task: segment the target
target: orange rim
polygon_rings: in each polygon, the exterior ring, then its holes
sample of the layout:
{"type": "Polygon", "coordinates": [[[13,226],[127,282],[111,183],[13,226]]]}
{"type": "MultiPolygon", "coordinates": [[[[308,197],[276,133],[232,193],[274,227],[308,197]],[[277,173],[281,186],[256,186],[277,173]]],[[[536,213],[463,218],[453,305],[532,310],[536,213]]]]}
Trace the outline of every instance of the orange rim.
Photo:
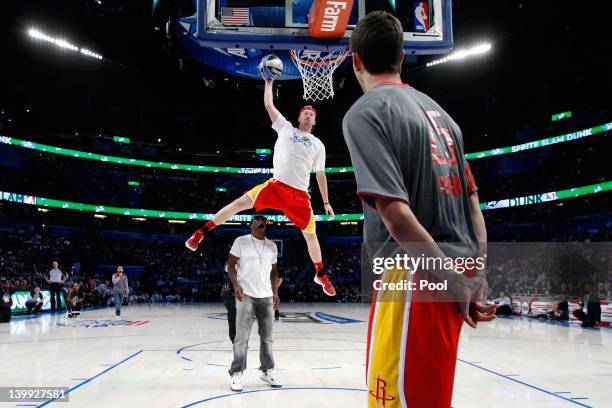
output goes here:
{"type": "Polygon", "coordinates": [[[303,65],[314,66],[314,67],[334,65],[338,65],[342,63],[344,59],[349,55],[349,51],[345,51],[332,60],[320,62],[310,61],[306,61],[302,60],[300,56],[298,56],[296,49],[291,49],[290,53],[294,61],[299,63],[303,65]]]}

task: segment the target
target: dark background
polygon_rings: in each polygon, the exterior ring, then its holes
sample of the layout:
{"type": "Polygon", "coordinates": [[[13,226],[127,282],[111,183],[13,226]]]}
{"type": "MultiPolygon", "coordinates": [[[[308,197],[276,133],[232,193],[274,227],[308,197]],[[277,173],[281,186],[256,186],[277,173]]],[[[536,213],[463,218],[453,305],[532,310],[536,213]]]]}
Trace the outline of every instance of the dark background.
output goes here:
{"type": "MultiPolygon", "coordinates": [[[[187,158],[192,152],[212,152],[270,146],[274,138],[262,105],[262,90],[260,81],[240,80],[199,66],[168,45],[160,32],[154,30],[150,1],[138,0],[125,1],[109,0],[40,1],[2,1],[0,84],[0,107],[16,122],[34,129],[125,135],[139,141],[156,143],[160,137],[163,145],[173,148],[182,147],[187,158]],[[55,36],[62,36],[103,55],[106,60],[100,61],[61,51],[56,47],[34,42],[26,34],[31,26],[55,36]],[[216,80],[214,90],[203,85],[203,77],[216,80]]],[[[404,81],[435,98],[455,119],[463,129],[467,152],[513,143],[518,125],[549,118],[550,113],[568,110],[606,109],[612,82],[612,37],[605,23],[602,3],[581,3],[562,1],[457,0],[453,2],[455,47],[464,49],[486,40],[494,46],[492,52],[483,56],[426,68],[425,63],[436,56],[421,58],[417,64],[404,64],[404,81]]],[[[330,164],[347,164],[348,158],[340,127],[343,114],[361,94],[350,68],[336,72],[336,81],[340,88],[335,99],[318,105],[320,113],[316,133],[328,146],[330,164]]],[[[301,106],[301,82],[280,83],[278,106],[287,117],[294,117],[301,106]]]]}

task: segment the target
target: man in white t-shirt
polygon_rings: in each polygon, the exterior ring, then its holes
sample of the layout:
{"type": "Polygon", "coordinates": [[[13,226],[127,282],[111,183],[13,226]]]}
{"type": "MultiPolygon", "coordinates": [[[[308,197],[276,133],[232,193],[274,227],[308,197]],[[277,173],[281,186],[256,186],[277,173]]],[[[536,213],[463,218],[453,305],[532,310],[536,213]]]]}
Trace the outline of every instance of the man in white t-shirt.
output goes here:
{"type": "Polygon", "coordinates": [[[247,359],[248,343],[254,318],[258,321],[260,341],[260,369],[262,373],[261,378],[271,386],[277,388],[283,386],[273,374],[274,364],[272,346],[273,307],[279,303],[278,292],[278,275],[277,257],[278,251],[275,243],[265,237],[266,223],[266,217],[261,215],[255,215],[250,225],[251,233],[237,238],[233,244],[228,258],[227,267],[228,274],[234,288],[234,294],[236,298],[236,333],[233,344],[234,358],[229,371],[231,378],[230,387],[232,391],[242,391],[242,374],[246,367],[247,359]]]}
{"type": "Polygon", "coordinates": [[[316,112],[312,106],[303,106],[298,117],[299,128],[294,128],[274,106],[272,89],[274,80],[265,79],[264,104],[272,122],[272,127],[278,134],[274,149],[273,164],[273,178],[255,187],[216,213],[213,218],[200,229],[196,230],[184,245],[194,252],[206,235],[217,226],[228,220],[231,216],[254,207],[258,211],[268,208],[282,211],[302,232],[307,244],[309,254],[315,268],[314,281],[323,287],[323,291],[331,297],[336,293],[323,266],[321,250],[316,233],[315,217],[310,203],[310,196],[307,192],[310,180],[310,172],[314,170],[326,213],[335,216],[329,201],[327,183],[325,172],[325,145],[311,133],[316,121],[316,112]]]}

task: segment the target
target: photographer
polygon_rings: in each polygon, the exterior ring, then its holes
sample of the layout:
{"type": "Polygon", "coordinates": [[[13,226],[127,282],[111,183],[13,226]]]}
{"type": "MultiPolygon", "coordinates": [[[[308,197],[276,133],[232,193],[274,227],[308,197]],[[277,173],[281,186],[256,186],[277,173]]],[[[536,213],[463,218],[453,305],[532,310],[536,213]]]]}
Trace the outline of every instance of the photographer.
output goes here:
{"type": "Polygon", "coordinates": [[[510,297],[506,296],[504,292],[500,292],[500,297],[494,300],[495,304],[499,305],[496,311],[496,316],[502,316],[507,317],[512,315],[512,302],[510,297]]]}
{"type": "Polygon", "coordinates": [[[10,293],[5,286],[0,289],[0,323],[6,323],[10,322],[11,318],[11,308],[13,304],[13,301],[10,293]]]}
{"type": "Polygon", "coordinates": [[[601,321],[601,303],[597,292],[592,285],[588,284],[585,287],[585,292],[587,293],[584,297],[579,309],[573,311],[573,315],[582,322],[582,328],[595,328],[597,323],[601,321]]]}
{"type": "Polygon", "coordinates": [[[34,287],[32,291],[30,291],[30,299],[26,302],[27,314],[35,313],[33,314],[38,314],[42,308],[43,304],[43,296],[40,290],[40,287],[36,286],[38,287],[34,287]]]}
{"type": "Polygon", "coordinates": [[[79,284],[75,282],[68,292],[66,300],[67,307],[68,311],[67,316],[69,318],[75,317],[79,315],[82,308],[83,304],[84,297],[83,292],[79,284]]]}

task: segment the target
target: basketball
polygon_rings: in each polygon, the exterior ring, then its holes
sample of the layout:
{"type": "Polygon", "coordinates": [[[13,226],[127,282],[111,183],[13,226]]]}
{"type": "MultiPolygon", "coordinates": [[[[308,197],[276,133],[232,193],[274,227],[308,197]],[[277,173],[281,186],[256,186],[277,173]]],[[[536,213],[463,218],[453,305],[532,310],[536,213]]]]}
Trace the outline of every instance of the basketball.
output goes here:
{"type": "Polygon", "coordinates": [[[259,69],[261,74],[263,78],[275,80],[282,74],[283,70],[283,63],[280,58],[273,54],[270,54],[263,57],[259,65],[259,69]]]}

